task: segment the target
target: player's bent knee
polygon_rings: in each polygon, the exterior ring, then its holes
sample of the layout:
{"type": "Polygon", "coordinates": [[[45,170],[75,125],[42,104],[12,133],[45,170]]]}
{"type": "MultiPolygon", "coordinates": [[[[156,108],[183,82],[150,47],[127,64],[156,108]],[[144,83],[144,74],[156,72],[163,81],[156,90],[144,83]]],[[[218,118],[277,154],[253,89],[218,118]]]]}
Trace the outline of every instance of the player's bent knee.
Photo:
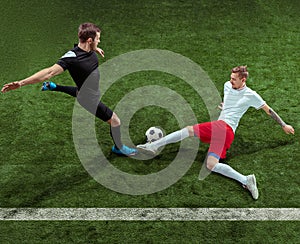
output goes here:
{"type": "Polygon", "coordinates": [[[110,124],[112,125],[110,126],[116,127],[121,125],[121,122],[118,116],[114,113],[113,114],[111,118],[108,122],[110,124]]]}
{"type": "Polygon", "coordinates": [[[215,166],[219,161],[220,160],[213,156],[208,156],[206,160],[206,165],[207,169],[211,170],[212,171],[215,166]]]}
{"type": "Polygon", "coordinates": [[[188,129],[189,135],[190,136],[194,136],[194,131],[193,126],[187,126],[186,128],[188,129]]]}

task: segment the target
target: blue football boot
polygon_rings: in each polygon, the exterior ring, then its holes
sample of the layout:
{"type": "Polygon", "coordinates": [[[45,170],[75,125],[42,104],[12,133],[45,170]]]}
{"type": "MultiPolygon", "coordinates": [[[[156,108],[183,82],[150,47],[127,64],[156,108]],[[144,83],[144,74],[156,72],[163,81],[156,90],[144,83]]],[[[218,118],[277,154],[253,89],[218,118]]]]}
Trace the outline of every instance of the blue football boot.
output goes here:
{"type": "Polygon", "coordinates": [[[51,91],[55,89],[56,88],[56,84],[54,82],[50,81],[48,82],[44,82],[42,86],[42,89],[40,90],[44,91],[51,90],[51,91]]]}
{"type": "Polygon", "coordinates": [[[112,152],[118,154],[118,155],[133,156],[137,154],[138,152],[138,150],[133,148],[131,148],[125,145],[123,145],[121,149],[117,149],[115,145],[112,148],[112,152]]]}

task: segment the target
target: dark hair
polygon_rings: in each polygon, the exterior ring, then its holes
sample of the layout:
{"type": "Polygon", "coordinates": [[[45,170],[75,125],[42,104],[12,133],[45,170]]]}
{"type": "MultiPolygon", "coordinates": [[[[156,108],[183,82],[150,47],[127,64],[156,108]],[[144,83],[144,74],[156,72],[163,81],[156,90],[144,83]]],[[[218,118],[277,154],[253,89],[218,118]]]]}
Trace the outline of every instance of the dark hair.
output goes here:
{"type": "Polygon", "coordinates": [[[100,28],[94,24],[92,23],[84,23],[80,25],[78,31],[78,35],[80,42],[86,42],[89,38],[93,38],[91,39],[94,40],[96,36],[97,32],[101,32],[100,28]]]}
{"type": "Polygon", "coordinates": [[[247,70],[247,66],[236,66],[238,67],[234,67],[231,71],[233,73],[238,73],[239,78],[248,78],[249,74],[249,72],[247,70]]]}

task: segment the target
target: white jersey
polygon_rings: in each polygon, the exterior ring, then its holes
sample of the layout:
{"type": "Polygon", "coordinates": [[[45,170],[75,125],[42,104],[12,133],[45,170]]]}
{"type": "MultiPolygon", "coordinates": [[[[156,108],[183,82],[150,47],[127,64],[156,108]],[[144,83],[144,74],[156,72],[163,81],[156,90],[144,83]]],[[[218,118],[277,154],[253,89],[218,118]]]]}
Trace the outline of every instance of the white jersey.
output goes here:
{"type": "Polygon", "coordinates": [[[248,109],[249,107],[253,107],[259,109],[267,103],[261,98],[261,96],[247,86],[240,90],[233,89],[230,80],[224,84],[224,91],[223,108],[221,113],[218,119],[224,121],[232,128],[234,132],[238,126],[240,120],[243,115],[248,109]]]}

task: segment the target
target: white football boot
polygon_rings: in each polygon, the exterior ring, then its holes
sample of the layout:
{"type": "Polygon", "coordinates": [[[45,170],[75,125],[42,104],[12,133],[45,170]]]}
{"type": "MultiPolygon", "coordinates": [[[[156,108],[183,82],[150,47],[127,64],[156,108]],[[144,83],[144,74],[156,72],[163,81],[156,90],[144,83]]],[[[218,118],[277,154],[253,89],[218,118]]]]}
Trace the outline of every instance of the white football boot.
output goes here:
{"type": "Polygon", "coordinates": [[[244,187],[248,189],[251,192],[253,199],[257,200],[259,196],[258,189],[256,183],[256,179],[254,174],[250,175],[248,175],[247,178],[247,183],[244,187]]]}
{"type": "Polygon", "coordinates": [[[152,154],[157,154],[158,152],[158,148],[156,148],[153,144],[148,142],[149,143],[137,145],[137,148],[141,149],[142,151],[149,152],[152,154]]]}

